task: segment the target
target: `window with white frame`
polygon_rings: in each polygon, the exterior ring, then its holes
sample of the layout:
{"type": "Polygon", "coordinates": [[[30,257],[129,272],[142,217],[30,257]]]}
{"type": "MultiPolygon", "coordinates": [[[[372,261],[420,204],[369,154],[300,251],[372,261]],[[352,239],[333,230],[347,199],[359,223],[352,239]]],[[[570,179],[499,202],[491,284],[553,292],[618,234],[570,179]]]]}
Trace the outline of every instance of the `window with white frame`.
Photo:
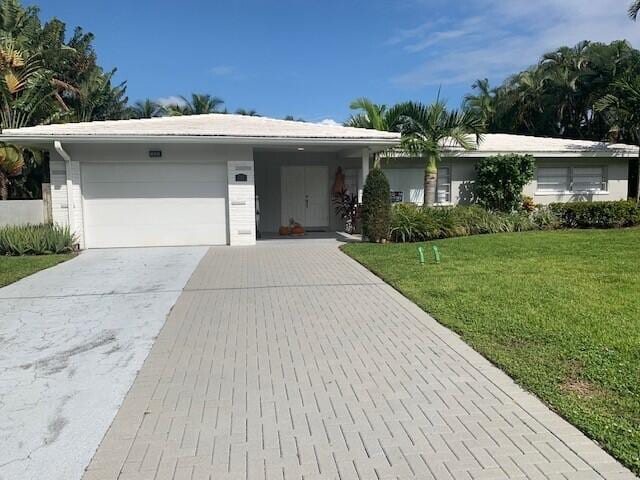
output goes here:
{"type": "Polygon", "coordinates": [[[583,192],[592,192],[607,191],[607,184],[605,174],[605,168],[601,166],[597,166],[593,167],[572,167],[572,191],[583,192]]]}
{"type": "Polygon", "coordinates": [[[449,167],[439,167],[437,174],[437,203],[451,203],[451,175],[449,167]]]}
{"type": "Polygon", "coordinates": [[[587,192],[599,192],[607,190],[607,183],[605,167],[601,166],[579,167],[554,166],[550,167],[539,167],[537,170],[537,191],[541,193],[587,192]]]}

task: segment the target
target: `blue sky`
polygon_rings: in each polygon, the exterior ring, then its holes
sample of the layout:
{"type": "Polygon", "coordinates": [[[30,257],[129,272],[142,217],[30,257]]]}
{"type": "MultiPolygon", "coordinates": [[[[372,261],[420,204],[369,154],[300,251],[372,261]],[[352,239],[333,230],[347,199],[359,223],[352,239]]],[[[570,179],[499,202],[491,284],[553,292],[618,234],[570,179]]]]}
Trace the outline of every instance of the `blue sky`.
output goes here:
{"type": "Polygon", "coordinates": [[[585,39],[605,41],[625,38],[640,47],[640,25],[626,19],[626,0],[391,0],[227,0],[223,1],[169,0],[44,0],[25,3],[40,5],[43,20],[55,16],[65,21],[70,29],[77,24],[94,33],[100,62],[105,68],[119,67],[118,79],[127,80],[130,101],[147,98],[165,99],[194,92],[209,93],[222,97],[230,111],[240,107],[256,109],[260,114],[277,117],[289,114],[312,121],[331,119],[342,122],[349,114],[348,103],[360,95],[383,104],[410,99],[428,102],[434,99],[439,87],[451,106],[457,106],[475,78],[488,77],[495,85],[507,75],[534,63],[544,51],[585,39]]]}

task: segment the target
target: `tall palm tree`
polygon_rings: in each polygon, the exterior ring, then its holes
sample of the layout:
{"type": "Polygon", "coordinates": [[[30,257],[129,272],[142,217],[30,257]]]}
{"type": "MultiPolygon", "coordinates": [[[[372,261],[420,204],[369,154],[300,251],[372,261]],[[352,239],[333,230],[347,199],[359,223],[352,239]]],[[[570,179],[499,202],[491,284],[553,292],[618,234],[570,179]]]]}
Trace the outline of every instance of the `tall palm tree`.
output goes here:
{"type": "Polygon", "coordinates": [[[219,107],[221,107],[224,103],[223,99],[207,94],[196,94],[192,94],[190,100],[183,96],[178,97],[182,100],[182,103],[166,106],[167,110],[170,115],[195,115],[216,113],[220,113],[219,107]]]}
{"type": "Polygon", "coordinates": [[[640,12],[640,0],[634,0],[632,4],[630,5],[628,9],[628,13],[629,17],[635,21],[637,17],[640,12]]]}
{"type": "Polygon", "coordinates": [[[492,123],[496,112],[496,91],[490,88],[489,80],[485,78],[476,80],[472,85],[472,89],[478,92],[475,94],[469,94],[464,97],[463,104],[464,109],[474,112],[483,122],[485,126],[485,129],[488,129],[492,123]]]}
{"type": "Polygon", "coordinates": [[[137,101],[133,106],[129,107],[129,113],[131,117],[137,119],[150,118],[162,116],[164,112],[164,107],[155,101],[150,99],[146,99],[143,101],[137,101]]]}
{"type": "MultiPolygon", "coordinates": [[[[350,109],[357,112],[348,119],[344,124],[346,126],[361,128],[374,129],[384,131],[400,131],[404,118],[403,104],[397,104],[391,107],[383,104],[377,104],[365,97],[361,97],[351,102],[350,109]]],[[[376,152],[373,157],[373,164],[374,168],[380,168],[380,159],[386,152],[376,152]]]]}
{"type": "Polygon", "coordinates": [[[361,97],[351,102],[350,109],[358,112],[350,117],[345,123],[345,126],[374,129],[378,130],[387,131],[390,129],[387,106],[383,104],[376,104],[367,98],[361,97]]]}
{"type": "MultiPolygon", "coordinates": [[[[631,139],[636,145],[640,145],[640,79],[635,75],[615,81],[612,85],[612,92],[602,97],[595,105],[595,110],[605,113],[610,127],[610,135],[612,140],[631,139]]],[[[629,191],[636,200],[640,200],[640,160],[636,159],[632,165],[635,183],[629,191]]]]}
{"type": "Polygon", "coordinates": [[[438,165],[441,158],[442,149],[448,147],[458,147],[468,151],[476,148],[481,139],[481,134],[484,126],[482,121],[475,113],[467,111],[449,111],[444,101],[438,99],[428,106],[418,102],[407,102],[394,107],[400,112],[401,122],[402,141],[401,145],[404,150],[411,154],[425,158],[424,193],[424,205],[431,206],[436,203],[437,175],[438,165]]]}
{"type": "Polygon", "coordinates": [[[16,146],[5,144],[0,144],[0,200],[7,200],[8,196],[9,184],[10,178],[21,174],[24,166],[24,157],[22,151],[16,146]]]}

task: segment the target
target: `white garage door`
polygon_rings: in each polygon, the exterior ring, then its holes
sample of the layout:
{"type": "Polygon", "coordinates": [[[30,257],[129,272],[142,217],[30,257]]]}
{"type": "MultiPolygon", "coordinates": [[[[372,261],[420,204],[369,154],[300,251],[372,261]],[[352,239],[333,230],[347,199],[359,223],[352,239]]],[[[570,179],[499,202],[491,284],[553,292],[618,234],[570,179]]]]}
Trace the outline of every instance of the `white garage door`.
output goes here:
{"type": "Polygon", "coordinates": [[[226,199],[227,193],[226,163],[85,163],[81,163],[86,243],[88,248],[187,245],[218,245],[227,243],[226,199]]]}

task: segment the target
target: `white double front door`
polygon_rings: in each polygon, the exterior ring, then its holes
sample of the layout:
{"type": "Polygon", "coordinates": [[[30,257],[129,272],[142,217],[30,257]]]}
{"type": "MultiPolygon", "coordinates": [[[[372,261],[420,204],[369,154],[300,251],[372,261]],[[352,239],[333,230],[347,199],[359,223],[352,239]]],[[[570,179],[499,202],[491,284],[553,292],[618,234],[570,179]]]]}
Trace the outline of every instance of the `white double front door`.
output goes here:
{"type": "Polygon", "coordinates": [[[306,228],[325,228],[329,226],[329,175],[327,166],[283,166],[281,172],[282,199],[281,214],[281,225],[288,225],[291,218],[306,228]]]}

